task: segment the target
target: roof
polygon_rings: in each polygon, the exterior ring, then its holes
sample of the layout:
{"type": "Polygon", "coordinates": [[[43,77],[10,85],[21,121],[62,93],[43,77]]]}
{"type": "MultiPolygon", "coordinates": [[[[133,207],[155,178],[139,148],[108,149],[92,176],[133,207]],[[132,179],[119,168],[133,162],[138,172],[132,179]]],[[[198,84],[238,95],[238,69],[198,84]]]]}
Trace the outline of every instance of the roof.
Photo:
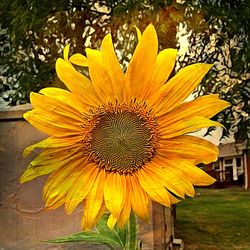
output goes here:
{"type": "Polygon", "coordinates": [[[243,150],[246,149],[247,149],[246,144],[245,142],[240,143],[236,143],[235,142],[231,143],[223,144],[219,145],[219,157],[223,157],[238,156],[243,154],[243,150]]]}

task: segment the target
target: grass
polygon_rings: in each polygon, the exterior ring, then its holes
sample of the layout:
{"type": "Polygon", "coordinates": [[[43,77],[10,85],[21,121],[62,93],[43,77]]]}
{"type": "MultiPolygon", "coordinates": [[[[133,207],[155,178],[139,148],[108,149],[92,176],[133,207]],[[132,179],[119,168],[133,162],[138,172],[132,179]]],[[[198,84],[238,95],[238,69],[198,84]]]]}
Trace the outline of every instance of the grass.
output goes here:
{"type": "Polygon", "coordinates": [[[232,250],[237,249],[246,250],[250,250],[250,191],[246,191],[239,188],[218,189],[197,189],[195,198],[189,198],[177,205],[176,212],[177,216],[176,227],[176,238],[180,238],[184,241],[185,249],[190,250],[232,250]]]}

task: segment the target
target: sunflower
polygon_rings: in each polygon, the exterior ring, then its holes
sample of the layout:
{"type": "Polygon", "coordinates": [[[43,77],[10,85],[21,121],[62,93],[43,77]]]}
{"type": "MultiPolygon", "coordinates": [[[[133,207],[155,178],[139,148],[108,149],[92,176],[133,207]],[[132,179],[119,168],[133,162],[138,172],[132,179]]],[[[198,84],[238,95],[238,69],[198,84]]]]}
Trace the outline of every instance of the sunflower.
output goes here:
{"type": "Polygon", "coordinates": [[[211,185],[215,180],[196,166],[195,164],[215,162],[218,156],[218,148],[209,142],[189,134],[204,127],[221,125],[209,119],[230,105],[226,102],[219,99],[218,95],[203,96],[189,102],[183,102],[189,96],[213,65],[201,63],[190,65],[180,70],[175,76],[168,80],[174,66],[177,53],[176,49],[165,49],[158,53],[158,39],[153,25],[148,25],[142,35],[137,28],[138,43],[125,74],[121,68],[113,47],[111,35],[107,34],[103,39],[100,50],[86,48],[86,57],[80,54],[75,54],[69,58],[69,45],[64,48],[64,59],[60,58],[56,60],[56,71],[60,80],[67,86],[68,90],[50,87],[42,89],[39,93],[31,93],[30,99],[33,109],[24,114],[24,118],[39,130],[49,135],[47,139],[30,146],[24,150],[24,156],[28,156],[35,148],[40,148],[40,154],[31,162],[21,178],[22,183],[43,175],[50,174],[44,187],[43,194],[46,209],[54,209],[64,204],[68,215],[82,202],[83,212],[82,226],[85,231],[91,229],[106,209],[110,212],[108,227],[113,228],[115,224],[120,227],[124,226],[132,210],[139,217],[147,221],[149,217],[149,204],[151,200],[166,206],[176,203],[186,196],[194,196],[194,185],[211,185]],[[74,65],[88,67],[89,78],[77,71],[74,65]]]}

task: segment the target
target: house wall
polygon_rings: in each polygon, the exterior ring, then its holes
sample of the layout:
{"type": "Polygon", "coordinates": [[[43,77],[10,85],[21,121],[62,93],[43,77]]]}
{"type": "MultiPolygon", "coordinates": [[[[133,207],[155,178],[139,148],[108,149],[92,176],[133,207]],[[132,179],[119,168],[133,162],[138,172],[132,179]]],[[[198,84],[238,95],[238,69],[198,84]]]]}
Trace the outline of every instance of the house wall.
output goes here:
{"type": "Polygon", "coordinates": [[[246,158],[247,167],[246,165],[247,172],[247,176],[246,177],[247,181],[247,185],[245,185],[245,189],[250,189],[250,150],[246,150],[245,152],[246,158]]]}
{"type": "Polygon", "coordinates": [[[216,171],[214,168],[214,163],[206,165],[206,172],[218,180],[218,182],[216,182],[216,186],[222,186],[233,185],[237,184],[242,186],[245,189],[250,189],[250,150],[246,149],[246,143],[230,143],[219,146],[219,160],[215,163],[220,166],[216,171]],[[225,171],[230,171],[229,168],[231,164],[232,164],[232,172],[231,181],[228,180],[228,172],[225,171]],[[242,159],[241,160],[241,167],[238,163],[238,158],[242,159]],[[232,163],[230,163],[226,163],[227,160],[232,160],[232,163]],[[234,176],[237,174],[238,178],[234,176]]]}

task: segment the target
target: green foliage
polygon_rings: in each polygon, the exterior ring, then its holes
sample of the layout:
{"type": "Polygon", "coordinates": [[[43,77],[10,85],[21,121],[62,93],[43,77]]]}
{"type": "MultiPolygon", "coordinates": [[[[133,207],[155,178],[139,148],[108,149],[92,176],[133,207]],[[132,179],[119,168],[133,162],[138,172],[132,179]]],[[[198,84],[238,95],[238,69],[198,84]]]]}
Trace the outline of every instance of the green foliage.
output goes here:
{"type": "Polygon", "coordinates": [[[65,1],[55,1],[51,6],[51,1],[43,1],[43,5],[38,1],[30,1],[17,0],[13,1],[0,1],[0,26],[1,30],[0,43],[1,46],[0,55],[3,60],[1,61],[0,70],[2,74],[0,81],[1,85],[2,98],[10,104],[18,104],[26,102],[29,98],[29,92],[32,90],[38,90],[43,87],[47,86],[51,83],[54,73],[54,66],[40,59],[34,41],[36,36],[34,32],[41,28],[48,14],[56,9],[60,9],[65,6],[65,1]]]}
{"type": "Polygon", "coordinates": [[[178,59],[181,67],[198,61],[200,62],[213,63],[214,65],[208,76],[202,83],[200,87],[197,91],[196,95],[215,93],[219,93],[221,98],[230,102],[233,105],[214,118],[220,122],[228,129],[223,131],[223,136],[233,134],[237,141],[248,140],[250,143],[250,118],[249,107],[250,103],[249,99],[250,91],[249,87],[250,77],[250,73],[249,69],[250,63],[250,47],[249,43],[250,27],[250,2],[245,0],[229,1],[221,1],[208,0],[204,1],[187,1],[185,19],[186,27],[186,34],[191,31],[188,36],[189,46],[188,51],[178,59]],[[194,26],[190,24],[191,17],[198,13],[200,17],[194,26]]]}
{"type": "Polygon", "coordinates": [[[41,5],[41,1],[31,0],[26,1],[22,0],[17,0],[11,1],[3,0],[0,4],[0,11],[1,9],[0,16],[1,16],[0,21],[3,28],[9,27],[13,39],[22,39],[26,34],[27,30],[37,30],[41,27],[45,20],[45,19],[51,12],[61,10],[70,7],[70,2],[66,0],[44,0],[41,5]]]}
{"type": "MultiPolygon", "coordinates": [[[[72,40],[76,40],[73,35],[74,29],[70,26],[74,22],[84,20],[83,25],[78,25],[78,29],[82,30],[78,32],[79,44],[82,39],[82,32],[87,23],[96,22],[98,25],[102,23],[95,19],[101,18],[101,14],[93,8],[95,1],[71,1],[67,0],[51,1],[45,1],[41,2],[36,0],[25,1],[21,0],[8,1],[4,0],[0,2],[0,55],[3,60],[1,60],[0,69],[1,75],[0,82],[1,98],[8,103],[13,105],[28,102],[29,100],[29,93],[32,91],[37,91],[44,87],[54,85],[55,73],[54,66],[56,58],[60,55],[63,47],[72,40]]],[[[85,38],[88,36],[88,31],[85,38]]]]}
{"type": "Polygon", "coordinates": [[[119,249],[126,250],[128,249],[133,250],[139,250],[139,246],[136,237],[136,222],[134,214],[132,212],[128,223],[125,227],[121,229],[116,227],[113,229],[107,228],[108,215],[106,214],[103,215],[97,224],[95,231],[89,231],[76,233],[72,235],[65,237],[45,241],[51,243],[59,243],[80,242],[84,242],[97,243],[102,244],[107,246],[111,249],[114,249],[115,247],[119,247],[119,249]]]}
{"type": "Polygon", "coordinates": [[[236,140],[250,139],[249,86],[250,74],[249,70],[250,48],[249,38],[250,30],[250,2],[246,0],[193,0],[180,3],[170,0],[159,0],[155,1],[147,0],[101,0],[97,1],[77,0],[46,0],[42,2],[35,0],[1,0],[0,5],[0,55],[2,59],[0,65],[0,89],[1,93],[0,98],[13,105],[28,102],[30,91],[39,91],[42,87],[59,85],[56,80],[54,66],[56,58],[62,55],[62,48],[70,42],[72,51],[83,53],[86,47],[99,48],[102,39],[107,32],[111,31],[122,67],[126,68],[136,43],[136,37],[134,28],[135,24],[142,30],[150,23],[154,24],[158,33],[160,49],[171,47],[181,47],[180,40],[184,35],[189,42],[187,51],[179,52],[177,68],[196,62],[212,63],[215,65],[196,93],[198,95],[212,93],[219,93],[222,98],[230,102],[232,106],[214,118],[221,122],[228,130],[223,132],[225,137],[227,132],[235,135],[236,140]]]}
{"type": "MultiPolygon", "coordinates": [[[[4,0],[0,2],[0,55],[2,59],[0,66],[0,71],[2,74],[0,81],[1,98],[11,105],[29,102],[29,92],[41,90],[41,88],[57,84],[56,82],[54,66],[56,58],[62,55],[62,50],[65,45],[70,43],[75,53],[84,51],[87,46],[96,47],[100,47],[100,42],[106,32],[111,30],[114,37],[117,42],[116,46],[123,54],[124,67],[129,60],[132,51],[135,46],[135,36],[132,31],[132,36],[127,37],[127,29],[134,29],[133,26],[135,24],[144,29],[148,23],[153,22],[163,13],[156,15],[154,14],[162,8],[166,8],[172,1],[166,1],[148,2],[144,0],[124,1],[96,1],[78,0],[72,1],[68,0],[50,1],[47,0],[42,3],[37,0],[16,0],[12,1],[4,0]]],[[[166,25],[161,26],[161,29],[168,30],[170,26],[174,32],[170,39],[165,39],[165,44],[169,43],[173,48],[176,30],[176,23],[171,22],[166,25]]],[[[160,22],[164,23],[165,19],[160,22]]]]}

